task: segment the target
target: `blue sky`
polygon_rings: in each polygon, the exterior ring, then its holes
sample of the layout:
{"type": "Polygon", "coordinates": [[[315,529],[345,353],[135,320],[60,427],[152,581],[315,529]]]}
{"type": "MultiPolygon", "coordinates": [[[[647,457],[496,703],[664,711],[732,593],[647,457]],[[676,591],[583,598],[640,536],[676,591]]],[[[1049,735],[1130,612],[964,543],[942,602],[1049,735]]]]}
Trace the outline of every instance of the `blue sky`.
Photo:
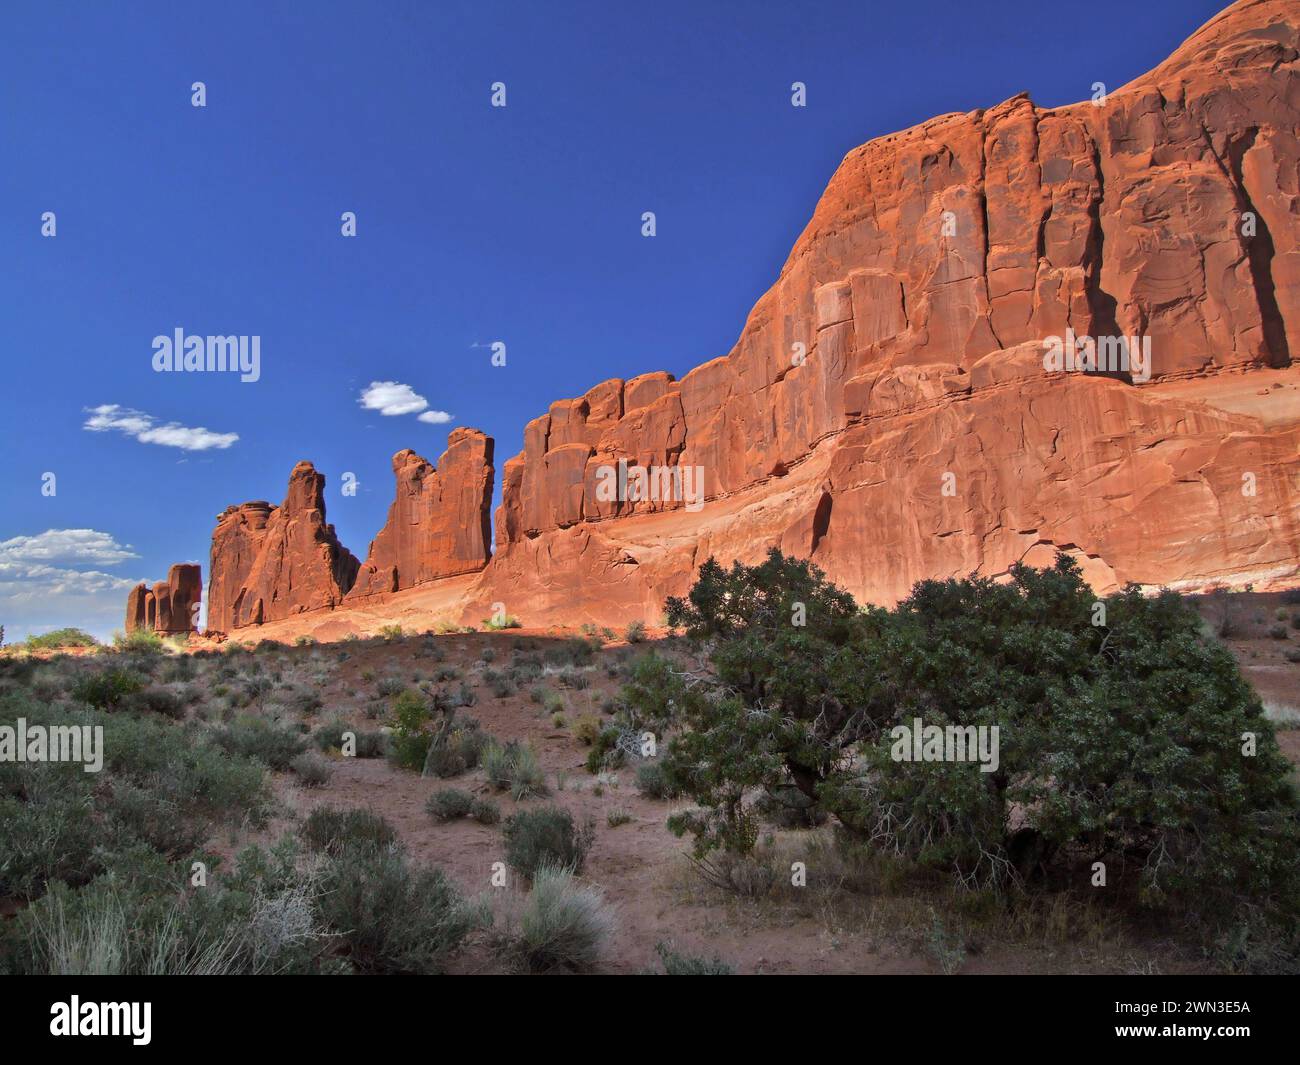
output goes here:
{"type": "Polygon", "coordinates": [[[679,374],[730,349],[752,304],[773,280],[840,158],[855,145],[942,113],[990,106],[1024,90],[1045,107],[1088,98],[1095,80],[1114,88],[1152,67],[1224,5],[1217,0],[1095,0],[1074,9],[1030,0],[870,2],[442,3],[101,3],[9,0],[0,13],[0,309],[7,384],[0,396],[7,448],[0,475],[0,618],[9,639],[71,623],[103,636],[120,627],[128,584],[162,578],[173,561],[206,561],[214,516],[227,505],[261,497],[279,503],[292,465],[306,457],[328,476],[328,514],[346,545],[362,558],[392,499],[391,454],[408,446],[435,461],[452,425],[474,425],[497,439],[497,466],[520,449],[525,421],[606,378],[663,369],[679,374]],[[151,339],[180,327],[192,333],[261,336],[261,378],[153,372],[151,339]],[[358,399],[373,381],[399,382],[454,419],[444,425],[365,409],[358,399]],[[339,492],[341,472],[354,472],[361,488],[351,499],[339,492]],[[807,83],[807,107],[790,106],[791,82],[807,83]],[[357,237],[340,235],[341,212],[357,212],[357,237]],[[641,212],[656,212],[658,235],[641,237],[641,212]],[[506,83],[507,108],[490,107],[491,84],[506,83]],[[506,343],[506,367],[491,366],[489,344],[506,343]],[[207,107],[191,106],[192,82],[206,83],[207,107]],[[40,235],[45,211],[56,213],[57,236],[40,235]],[[55,495],[42,494],[43,474],[56,474],[55,495]]]}

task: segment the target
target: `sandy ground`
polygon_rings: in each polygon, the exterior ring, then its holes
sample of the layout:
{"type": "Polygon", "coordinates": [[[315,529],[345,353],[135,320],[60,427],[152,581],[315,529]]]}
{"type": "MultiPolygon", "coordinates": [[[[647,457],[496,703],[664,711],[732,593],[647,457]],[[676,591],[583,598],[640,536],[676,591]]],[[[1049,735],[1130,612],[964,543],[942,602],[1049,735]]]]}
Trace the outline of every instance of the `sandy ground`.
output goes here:
{"type": "MultiPolygon", "coordinates": [[[[420,638],[285,649],[288,656],[347,654],[322,692],[326,705],[308,721],[313,725],[341,714],[365,730],[377,727],[364,710],[379,699],[373,685],[382,676],[427,677],[440,665],[456,666],[478,694],[478,703],[468,710],[495,737],[533,742],[551,789],[551,796],[515,804],[508,795],[492,793],[478,771],[445,782],[394,768],[383,760],[335,759],[333,777],[323,788],[303,789],[292,774],[276,774],[276,789],[286,813],[264,838],[293,829],[294,820],[319,804],[368,807],[391,821],[415,860],[442,867],[466,894],[487,893],[500,908],[522,884],[490,885],[493,863],[504,861],[501,828],[467,820],[438,824],[424,811],[426,799],[435,790],[453,786],[495,799],[505,817],[520,806],[554,802],[570,810],[577,821],[592,817],[597,833],[582,879],[600,888],[620,917],[602,968],[615,973],[641,972],[655,966],[655,944],[666,940],[681,952],[720,957],[745,973],[939,973],[935,953],[913,935],[897,935],[888,908],[865,896],[787,891],[757,902],[702,885],[687,861],[687,844],[667,831],[665,820],[676,804],[640,797],[629,768],[599,782],[584,769],[585,746],[528,698],[529,684],[510,697],[496,698],[481,680],[483,648],[494,649],[493,669],[505,670],[520,643],[532,651],[556,645],[558,632],[511,631],[434,636],[440,662],[424,655],[420,638]],[[613,809],[630,813],[630,822],[611,828],[605,818],[613,809]]],[[[984,943],[957,968],[962,972],[1086,972],[1181,971],[1196,965],[1163,944],[1072,944],[1068,940],[1035,945],[984,943]]],[[[1260,636],[1233,644],[1248,674],[1266,695],[1300,705],[1300,665],[1287,662],[1277,641],[1260,636]]],[[[615,693],[621,681],[607,676],[606,664],[645,650],[612,641],[585,672],[592,685],[586,691],[558,689],[553,676],[539,682],[565,696],[567,727],[586,712],[599,715],[603,697],[615,693]]],[[[454,969],[464,972],[500,971],[501,964],[482,943],[459,955],[454,969]]],[[[1300,759],[1300,732],[1282,733],[1289,755],[1300,759]]],[[[779,834],[796,858],[807,833],[779,834]]]]}

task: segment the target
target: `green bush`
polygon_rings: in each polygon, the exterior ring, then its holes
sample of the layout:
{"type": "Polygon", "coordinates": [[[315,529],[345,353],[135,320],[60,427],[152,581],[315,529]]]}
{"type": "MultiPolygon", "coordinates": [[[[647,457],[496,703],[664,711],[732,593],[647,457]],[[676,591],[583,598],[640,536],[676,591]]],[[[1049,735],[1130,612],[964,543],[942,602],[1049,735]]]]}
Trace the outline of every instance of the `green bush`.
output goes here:
{"type": "Polygon", "coordinates": [[[531,810],[519,811],[507,818],[503,827],[506,859],[509,865],[524,876],[532,878],[542,866],[548,864],[580,872],[594,838],[594,828],[589,821],[579,828],[568,811],[558,806],[549,806],[531,810]]]}
{"type": "Polygon", "coordinates": [[[521,627],[521,623],[518,619],[511,615],[495,615],[490,618],[483,619],[482,623],[485,629],[492,631],[498,631],[506,629],[521,627]]]}
{"type": "Polygon", "coordinates": [[[643,621],[633,621],[627,627],[625,634],[626,642],[630,644],[636,644],[644,641],[646,633],[646,627],[643,621]]]}
{"type": "Polygon", "coordinates": [[[144,688],[125,697],[123,704],[127,709],[153,713],[172,718],[183,718],[185,714],[185,704],[177,694],[167,687],[154,685],[144,688]]]}
{"type": "Polygon", "coordinates": [[[119,668],[109,668],[95,671],[84,677],[73,687],[72,694],[74,699],[100,709],[114,709],[127,697],[141,691],[145,685],[144,678],[130,670],[119,668]]]}
{"type": "Polygon", "coordinates": [[[90,647],[99,646],[98,641],[80,629],[68,627],[37,635],[29,635],[25,641],[26,647],[30,650],[58,649],[70,647],[90,647]]]}
{"type": "Polygon", "coordinates": [[[320,909],[323,926],[338,936],[351,964],[363,974],[438,974],[444,972],[447,959],[469,932],[486,922],[484,909],[466,903],[440,870],[410,867],[401,849],[393,847],[346,847],[336,853],[327,864],[321,881],[320,909]]]}
{"type": "Polygon", "coordinates": [[[772,553],[759,567],[704,565],[688,600],[669,599],[668,621],[708,653],[711,671],[692,687],[667,670],[626,696],[641,717],[675,726],[664,764],[701,809],[669,818],[670,828],[695,836],[697,857],[719,847],[744,854],[757,838],[754,796],[792,788],[836,818],[846,832],[970,885],[1048,884],[1047,872],[1086,878],[1091,861],[1107,861],[1114,882],[1129,877],[1144,904],[1225,920],[1241,908],[1293,921],[1300,888],[1300,838],[1290,771],[1257,699],[1224,646],[1202,635],[1199,617],[1172,592],[1147,597],[1134,588],[1104,598],[1105,625],[1095,624],[1097,598],[1066,555],[1046,570],[1013,565],[1007,582],[981,578],[920,582],[896,609],[859,608],[809,564],[772,553]],[[986,773],[976,759],[910,761],[905,737],[916,719],[961,738],[968,729],[998,729],[999,762],[986,773]],[[1254,755],[1243,752],[1243,734],[1254,736],[1254,755]]]}
{"type": "Polygon", "coordinates": [[[475,799],[468,815],[474,820],[484,825],[495,825],[501,821],[501,814],[499,806],[493,801],[486,799],[475,799]]]}
{"type": "Polygon", "coordinates": [[[394,700],[393,707],[390,759],[400,767],[418,771],[423,769],[432,738],[430,727],[432,715],[427,699],[418,691],[411,689],[403,692],[394,700]]]}
{"type": "Polygon", "coordinates": [[[673,799],[680,793],[662,764],[659,760],[649,760],[637,765],[636,784],[638,791],[642,796],[653,799],[673,799]]]}
{"type": "Polygon", "coordinates": [[[431,793],[426,802],[426,810],[435,821],[446,822],[470,816],[475,800],[471,794],[459,789],[449,788],[431,793]]]}
{"type": "Polygon", "coordinates": [[[115,650],[123,652],[148,655],[161,655],[166,649],[163,639],[159,634],[150,630],[138,629],[129,633],[115,633],[113,637],[113,645],[115,650]]]}
{"type": "Polygon", "coordinates": [[[381,816],[361,808],[342,809],[330,806],[321,806],[311,811],[302,826],[301,837],[305,845],[312,850],[334,855],[346,849],[383,849],[397,843],[396,830],[381,816]]]}
{"type": "Polygon", "coordinates": [[[224,727],[214,730],[213,738],[217,745],[232,755],[256,759],[277,770],[287,770],[295,759],[305,751],[307,742],[303,736],[275,726],[260,718],[244,716],[224,727]]]}

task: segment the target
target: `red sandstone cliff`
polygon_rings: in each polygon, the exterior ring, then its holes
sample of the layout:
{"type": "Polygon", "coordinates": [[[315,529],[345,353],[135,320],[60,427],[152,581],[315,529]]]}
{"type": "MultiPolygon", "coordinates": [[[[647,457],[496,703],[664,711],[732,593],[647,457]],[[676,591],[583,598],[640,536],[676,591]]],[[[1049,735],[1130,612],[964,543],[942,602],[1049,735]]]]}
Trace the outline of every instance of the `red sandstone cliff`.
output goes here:
{"type": "Polygon", "coordinates": [[[704,557],[756,559],[772,544],[813,559],[862,600],[892,601],[924,577],[1003,572],[1018,559],[1043,562],[1059,547],[1078,556],[1099,591],[1127,582],[1194,588],[1217,582],[1268,586],[1297,581],[1300,377],[1290,360],[1300,349],[1300,10],[1285,0],[1241,0],[1193,35],[1166,63],[1102,100],[1043,110],[1022,95],[987,110],[947,115],[856,148],[841,163],[774,286],[757,302],[733,350],[675,381],[663,373],[605,382],[528,423],[523,453],[506,461],[495,557],[474,586],[464,617],[476,618],[495,600],[531,624],[655,616],[665,595],[682,593],[704,557]],[[1044,341],[1069,330],[1083,337],[1150,337],[1150,377],[1045,371],[1044,341]],[[707,499],[610,497],[609,472],[621,459],[634,465],[700,470],[707,499]]]}
{"type": "Polygon", "coordinates": [[[337,605],[354,583],[359,563],[339,542],[332,526],[325,521],[324,477],[305,460],[293,467],[284,504],[276,508],[260,500],[230,507],[219,515],[212,539],[207,624],[208,630],[226,632],[237,628],[337,605]]]}
{"type": "Polygon", "coordinates": [[[457,428],[449,435],[448,448],[439,458],[436,467],[409,449],[397,453],[392,460],[397,490],[384,527],[372,542],[347,599],[353,600],[372,595],[407,589],[434,579],[482,570],[491,556],[490,512],[493,489],[493,440],[476,429],[457,428]]]}
{"type": "Polygon", "coordinates": [[[130,632],[140,630],[156,632],[162,634],[182,634],[195,630],[196,608],[201,601],[202,587],[200,566],[193,564],[176,564],[170,568],[167,581],[157,583],[150,587],[142,582],[128,593],[125,623],[125,631],[130,632]]]}

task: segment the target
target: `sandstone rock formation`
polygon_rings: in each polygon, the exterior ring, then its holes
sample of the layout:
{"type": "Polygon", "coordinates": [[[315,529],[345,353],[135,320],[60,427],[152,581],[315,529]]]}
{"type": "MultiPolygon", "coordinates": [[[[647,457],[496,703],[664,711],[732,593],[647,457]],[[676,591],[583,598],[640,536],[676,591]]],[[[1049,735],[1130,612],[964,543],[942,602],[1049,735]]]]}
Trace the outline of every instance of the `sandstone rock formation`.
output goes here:
{"type": "Polygon", "coordinates": [[[456,428],[450,435],[447,449],[439,458],[436,467],[409,449],[398,452],[392,459],[397,491],[385,525],[370,545],[370,550],[346,599],[352,601],[368,596],[407,589],[432,580],[482,570],[491,556],[490,512],[493,489],[493,440],[476,429],[456,428]]]}
{"type": "Polygon", "coordinates": [[[325,521],[324,476],[304,460],[293,467],[284,504],[276,508],[262,500],[229,507],[219,515],[212,539],[207,624],[209,631],[228,632],[238,627],[286,618],[297,613],[336,606],[355,582],[359,561],[339,543],[332,526],[325,521]]]}
{"type": "Polygon", "coordinates": [[[194,564],[176,564],[170,568],[167,581],[155,583],[152,587],[142,583],[131,590],[128,595],[125,623],[126,632],[141,630],[167,634],[189,633],[195,629],[196,609],[201,602],[202,586],[200,566],[194,564]]]}
{"type": "Polygon", "coordinates": [[[1094,102],[1044,110],[1022,95],[989,109],[944,116],[856,148],[844,158],[774,285],[756,304],[733,350],[676,380],[662,373],[600,383],[578,399],[560,400],[526,427],[523,452],[505,463],[494,560],[475,583],[464,617],[473,619],[498,600],[530,624],[656,617],[666,594],[681,594],[706,555],[753,560],[773,544],[813,559],[861,600],[893,602],[921,578],[1002,573],[1016,560],[1044,563],[1057,548],[1077,555],[1099,592],[1130,582],[1194,589],[1218,582],[1270,588],[1299,580],[1300,431],[1300,211],[1300,9],[1286,0],[1241,0],[1196,33],[1158,69],[1094,102]],[[1103,364],[1104,373],[1048,370],[1051,337],[1149,338],[1150,362],[1103,364]],[[643,467],[668,494],[607,488],[620,463],[643,467]],[[702,497],[688,490],[687,470],[703,475],[702,497]]]}

